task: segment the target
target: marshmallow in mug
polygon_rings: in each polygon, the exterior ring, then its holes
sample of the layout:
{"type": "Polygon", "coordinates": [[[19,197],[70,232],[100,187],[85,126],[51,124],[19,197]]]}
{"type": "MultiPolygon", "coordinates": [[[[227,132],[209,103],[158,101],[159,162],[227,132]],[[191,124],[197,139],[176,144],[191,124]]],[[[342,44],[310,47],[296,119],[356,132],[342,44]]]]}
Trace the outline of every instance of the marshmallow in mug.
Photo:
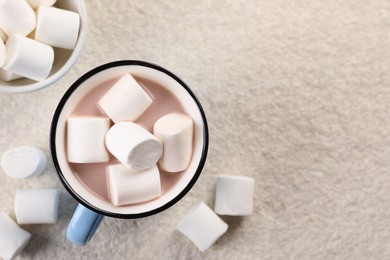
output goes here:
{"type": "Polygon", "coordinates": [[[15,198],[15,209],[16,217],[18,224],[52,224],[57,222],[58,215],[59,199],[59,193],[57,189],[30,189],[26,190],[17,190],[15,198]]]}
{"type": "Polygon", "coordinates": [[[70,11],[48,6],[40,6],[37,11],[37,26],[35,32],[35,40],[49,45],[55,47],[66,49],[73,49],[75,46],[78,38],[78,34],[80,25],[80,17],[78,13],[70,11]]]}
{"type": "Polygon", "coordinates": [[[85,116],[83,117],[71,117],[67,119],[67,157],[69,162],[78,163],[90,163],[107,162],[109,159],[109,154],[105,146],[105,136],[110,127],[111,123],[110,119],[106,117],[101,117],[85,116]]]}
{"type": "Polygon", "coordinates": [[[6,45],[6,59],[3,68],[8,71],[37,81],[45,79],[49,74],[52,68],[54,60],[54,51],[52,47],[48,45],[44,44],[23,36],[13,34],[9,36],[6,45]]]}
{"type": "Polygon", "coordinates": [[[160,174],[157,165],[151,168],[141,172],[135,172],[120,164],[108,166],[108,175],[109,189],[111,201],[115,206],[119,206],[143,202],[151,200],[160,196],[161,194],[160,174]]]}
{"type": "Polygon", "coordinates": [[[105,143],[108,150],[125,166],[135,171],[142,171],[153,167],[161,157],[163,151],[163,147],[161,141],[142,127],[137,124],[130,122],[119,122],[110,128],[105,137],[105,143]]]}
{"type": "Polygon", "coordinates": [[[181,219],[177,225],[177,229],[194,243],[201,251],[205,251],[219,239],[228,229],[228,225],[215,214],[205,203],[201,202],[192,209],[190,211],[183,219],[181,219]]]}
{"type": "Polygon", "coordinates": [[[129,74],[126,74],[120,78],[98,102],[99,107],[116,123],[123,121],[133,121],[136,119],[152,104],[153,100],[133,77],[129,74]]]}
{"type": "Polygon", "coordinates": [[[27,0],[28,4],[34,9],[36,9],[40,6],[53,6],[56,2],[56,0],[27,0]]]}
{"type": "Polygon", "coordinates": [[[28,243],[31,237],[31,234],[18,226],[10,217],[5,214],[0,212],[0,257],[6,260],[11,259],[17,256],[24,248],[28,243]]]}
{"type": "Polygon", "coordinates": [[[252,214],[253,210],[254,181],[254,179],[249,177],[243,176],[218,176],[216,188],[215,207],[214,209],[216,213],[222,215],[243,216],[252,214]]]}
{"type": "Polygon", "coordinates": [[[33,31],[36,25],[36,16],[34,11],[26,1],[27,0],[2,0],[0,3],[0,28],[9,36],[12,34],[17,34],[22,36],[26,36],[33,31]]]}
{"type": "Polygon", "coordinates": [[[170,172],[177,172],[185,170],[190,162],[192,153],[193,131],[193,122],[190,116],[179,113],[172,113],[164,116],[157,120],[154,126],[154,135],[162,141],[164,149],[163,154],[159,162],[159,166],[164,170],[170,172]]]}

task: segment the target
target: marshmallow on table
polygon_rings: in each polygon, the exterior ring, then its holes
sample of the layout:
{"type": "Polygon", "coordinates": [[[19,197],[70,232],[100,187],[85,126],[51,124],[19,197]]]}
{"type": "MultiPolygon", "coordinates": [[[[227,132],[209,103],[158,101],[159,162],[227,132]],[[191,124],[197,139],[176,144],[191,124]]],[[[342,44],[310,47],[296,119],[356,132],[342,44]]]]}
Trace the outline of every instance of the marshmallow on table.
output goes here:
{"type": "Polygon", "coordinates": [[[169,172],[178,172],[186,169],[191,159],[193,138],[193,123],[192,118],[184,114],[176,113],[172,113],[164,116],[157,120],[154,126],[154,135],[162,141],[164,147],[162,156],[158,163],[161,168],[162,169],[169,172]]]}
{"type": "Polygon", "coordinates": [[[7,81],[11,81],[17,79],[22,78],[22,76],[9,72],[1,68],[0,69],[0,80],[7,81]]]}
{"type": "Polygon", "coordinates": [[[27,0],[0,0],[0,28],[9,36],[12,34],[17,34],[23,36],[27,36],[31,32],[32,32],[36,25],[36,16],[34,11],[26,1],[27,0]]]}
{"type": "Polygon", "coordinates": [[[133,121],[139,117],[151,104],[153,101],[152,99],[134,78],[129,74],[125,74],[122,78],[117,81],[98,102],[99,107],[116,123],[122,121],[133,121]]]}
{"type": "Polygon", "coordinates": [[[58,190],[54,189],[30,189],[28,190],[17,190],[15,198],[15,211],[17,222],[20,224],[51,224],[57,222],[58,214],[59,198],[59,194],[58,190]]]}
{"type": "Polygon", "coordinates": [[[147,170],[140,172],[135,172],[120,164],[108,166],[108,177],[110,196],[112,202],[115,206],[119,206],[143,202],[153,199],[161,195],[160,174],[157,165],[147,170]]]}
{"type": "Polygon", "coordinates": [[[1,159],[1,165],[4,172],[7,176],[14,178],[20,179],[27,178],[40,175],[46,167],[47,161],[46,157],[43,152],[39,149],[35,147],[27,146],[24,146],[10,149],[4,153],[1,159]]]}
{"type": "Polygon", "coordinates": [[[35,32],[35,40],[45,43],[51,46],[60,48],[69,49],[73,49],[77,41],[80,24],[80,17],[78,13],[74,12],[53,7],[45,6],[40,6],[37,11],[37,26],[35,32]]]}
{"type": "Polygon", "coordinates": [[[192,209],[190,211],[184,218],[180,220],[177,226],[177,229],[194,243],[201,251],[205,251],[221,237],[228,229],[228,225],[215,214],[205,203],[201,202],[192,209]]]}
{"type": "Polygon", "coordinates": [[[6,260],[11,259],[17,256],[24,248],[28,243],[31,237],[31,234],[18,226],[12,219],[5,214],[0,212],[0,257],[6,260]]]}
{"type": "Polygon", "coordinates": [[[142,171],[150,168],[154,166],[160,158],[162,154],[163,148],[160,140],[139,125],[131,122],[120,122],[111,127],[107,133],[105,139],[105,143],[107,148],[122,164],[135,171],[142,171]]]}
{"type": "Polygon", "coordinates": [[[3,41],[0,41],[0,69],[4,64],[6,56],[6,49],[4,44],[3,41]]]}
{"type": "Polygon", "coordinates": [[[56,0],[27,0],[28,4],[34,9],[36,9],[40,6],[51,6],[55,4],[56,2],[56,0]]]}
{"type": "Polygon", "coordinates": [[[38,81],[47,78],[52,68],[54,60],[54,51],[52,47],[48,45],[38,42],[29,38],[14,34],[9,36],[6,45],[6,60],[4,64],[3,69],[16,74],[38,81]]]}
{"type": "Polygon", "coordinates": [[[216,189],[215,206],[215,211],[217,214],[224,215],[241,216],[248,215],[252,214],[253,210],[254,181],[254,179],[249,177],[243,176],[218,176],[217,181],[216,189]]]}
{"type": "Polygon", "coordinates": [[[71,117],[67,119],[67,157],[69,162],[78,163],[92,163],[105,162],[109,161],[109,155],[104,142],[106,133],[109,129],[111,124],[110,119],[105,117],[91,117],[71,117]]]}

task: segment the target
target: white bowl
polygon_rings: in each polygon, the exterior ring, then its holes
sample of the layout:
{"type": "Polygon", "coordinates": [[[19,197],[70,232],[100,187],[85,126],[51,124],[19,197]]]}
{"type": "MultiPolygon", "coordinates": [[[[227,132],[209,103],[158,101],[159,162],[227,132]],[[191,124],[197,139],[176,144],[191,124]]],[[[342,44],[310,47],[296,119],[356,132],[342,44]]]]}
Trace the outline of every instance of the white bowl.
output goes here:
{"type": "Polygon", "coordinates": [[[73,50],[69,50],[54,48],[55,54],[53,66],[49,76],[45,80],[39,81],[35,81],[26,78],[22,78],[7,82],[0,80],[0,92],[7,93],[25,93],[35,91],[47,87],[51,85],[62,77],[73,67],[79,56],[86,40],[88,24],[86,8],[83,0],[57,0],[55,7],[76,12],[80,14],[80,26],[78,40],[74,49],[73,50]]]}

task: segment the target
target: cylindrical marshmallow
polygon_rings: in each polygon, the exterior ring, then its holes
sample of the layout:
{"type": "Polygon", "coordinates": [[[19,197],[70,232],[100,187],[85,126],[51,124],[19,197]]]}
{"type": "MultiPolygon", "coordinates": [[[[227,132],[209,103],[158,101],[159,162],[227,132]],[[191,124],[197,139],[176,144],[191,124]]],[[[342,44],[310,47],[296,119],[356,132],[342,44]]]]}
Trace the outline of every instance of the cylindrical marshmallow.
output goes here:
{"type": "Polygon", "coordinates": [[[133,121],[139,117],[153,102],[152,98],[151,98],[134,78],[129,74],[125,74],[122,78],[117,81],[99,101],[98,104],[102,110],[104,112],[116,123],[122,121],[133,121]]]}
{"type": "Polygon", "coordinates": [[[109,159],[109,154],[105,146],[105,136],[111,125],[110,119],[105,117],[94,117],[70,117],[67,121],[67,157],[69,162],[78,163],[90,163],[107,162],[109,159]]]}
{"type": "Polygon", "coordinates": [[[7,42],[6,41],[8,37],[2,29],[0,27],[0,38],[3,42],[7,42]]]}
{"type": "Polygon", "coordinates": [[[54,47],[62,48],[67,49],[73,49],[76,44],[78,38],[78,34],[80,25],[80,17],[78,13],[74,12],[53,7],[45,6],[40,6],[37,11],[37,26],[35,32],[35,40],[36,40],[54,47]]]}
{"type": "Polygon", "coordinates": [[[217,181],[216,189],[215,206],[215,211],[217,214],[224,215],[241,216],[248,215],[252,214],[253,210],[254,181],[254,179],[249,177],[243,176],[218,176],[217,181]]]}
{"type": "Polygon", "coordinates": [[[0,41],[0,69],[4,64],[6,56],[6,49],[4,44],[3,41],[0,41]]]}
{"type": "Polygon", "coordinates": [[[7,81],[11,81],[17,79],[22,78],[22,76],[9,72],[1,68],[0,69],[0,80],[7,81]]]}
{"type": "Polygon", "coordinates": [[[177,229],[194,243],[201,251],[205,251],[221,237],[228,229],[228,225],[215,214],[205,203],[201,202],[194,207],[190,211],[184,218],[180,220],[177,226],[177,229]]]}
{"type": "Polygon", "coordinates": [[[58,217],[59,195],[58,190],[54,189],[31,189],[27,190],[17,190],[15,198],[15,211],[17,222],[20,224],[52,224],[57,222],[58,217]]]}
{"type": "Polygon", "coordinates": [[[118,206],[144,202],[151,200],[160,196],[161,194],[160,174],[157,165],[147,170],[140,172],[135,172],[120,164],[108,166],[108,177],[110,196],[113,205],[118,206]]]}
{"type": "Polygon", "coordinates": [[[3,170],[6,175],[13,178],[22,179],[40,175],[44,170],[46,166],[47,162],[46,156],[44,154],[41,150],[35,147],[27,146],[21,146],[23,147],[18,147],[7,150],[3,155],[1,159],[1,165],[3,170]]]}
{"type": "Polygon", "coordinates": [[[193,140],[193,122],[190,116],[179,113],[172,113],[164,116],[157,120],[154,126],[154,135],[162,141],[164,149],[163,154],[159,162],[159,166],[164,170],[170,172],[178,172],[186,169],[191,159],[193,140]]]}
{"type": "Polygon", "coordinates": [[[36,16],[34,11],[26,1],[27,0],[0,0],[0,26],[3,31],[9,36],[12,34],[17,34],[23,36],[27,36],[35,28],[36,24],[36,16]]]}
{"type": "Polygon", "coordinates": [[[160,158],[162,154],[163,148],[160,140],[139,125],[131,122],[120,122],[111,127],[107,133],[105,139],[105,143],[107,148],[122,164],[135,171],[142,171],[150,168],[154,166],[160,158]]]}
{"type": "Polygon", "coordinates": [[[56,0],[27,0],[28,4],[34,9],[36,9],[40,6],[53,6],[56,2],[56,0]]]}
{"type": "Polygon", "coordinates": [[[8,40],[6,44],[6,60],[3,68],[8,71],[17,74],[37,81],[42,80],[47,78],[51,70],[53,64],[54,58],[54,51],[52,47],[47,45],[25,37],[18,35],[11,35],[8,40]]]}
{"type": "Polygon", "coordinates": [[[31,234],[18,226],[13,220],[4,213],[0,213],[0,257],[6,260],[12,259],[18,255],[24,248],[28,243],[31,237],[31,234]]]}

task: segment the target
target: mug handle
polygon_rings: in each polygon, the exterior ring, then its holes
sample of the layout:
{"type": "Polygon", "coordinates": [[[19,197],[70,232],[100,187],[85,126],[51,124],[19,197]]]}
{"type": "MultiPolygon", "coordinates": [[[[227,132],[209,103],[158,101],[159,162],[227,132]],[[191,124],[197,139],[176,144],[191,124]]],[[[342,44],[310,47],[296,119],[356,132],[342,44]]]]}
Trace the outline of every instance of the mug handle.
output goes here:
{"type": "Polygon", "coordinates": [[[87,208],[80,204],[79,203],[76,209],[68,226],[67,233],[66,235],[68,240],[74,244],[82,246],[86,244],[92,237],[99,226],[104,217],[104,216],[97,213],[87,208]]]}

